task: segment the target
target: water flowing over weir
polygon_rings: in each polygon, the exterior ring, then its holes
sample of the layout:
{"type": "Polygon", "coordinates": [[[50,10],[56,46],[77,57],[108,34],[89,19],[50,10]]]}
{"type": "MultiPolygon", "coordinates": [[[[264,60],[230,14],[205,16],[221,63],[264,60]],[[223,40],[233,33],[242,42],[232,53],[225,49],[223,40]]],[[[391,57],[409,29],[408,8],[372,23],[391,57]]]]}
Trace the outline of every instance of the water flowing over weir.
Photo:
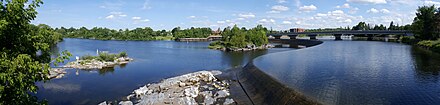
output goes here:
{"type": "MultiPolygon", "coordinates": [[[[231,84],[232,95],[235,95],[235,99],[239,104],[243,104],[250,105],[248,104],[260,105],[264,105],[268,104],[275,105],[297,105],[295,104],[302,105],[319,105],[319,103],[306,97],[300,93],[289,87],[283,84],[277,80],[268,75],[255,66],[251,60],[245,67],[241,68],[237,68],[230,70],[230,78],[236,82],[231,84]]],[[[310,47],[323,43],[322,41],[312,40],[298,40],[289,42],[289,40],[279,40],[278,43],[293,43],[297,46],[299,45],[303,46],[310,47]]]]}

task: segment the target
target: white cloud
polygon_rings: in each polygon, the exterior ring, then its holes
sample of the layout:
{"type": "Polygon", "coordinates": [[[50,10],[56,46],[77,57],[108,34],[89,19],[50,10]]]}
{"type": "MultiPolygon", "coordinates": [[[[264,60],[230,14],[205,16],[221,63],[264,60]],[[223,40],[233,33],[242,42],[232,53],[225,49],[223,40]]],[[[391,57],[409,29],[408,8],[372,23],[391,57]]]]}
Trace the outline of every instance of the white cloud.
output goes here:
{"type": "Polygon", "coordinates": [[[276,6],[272,6],[271,9],[273,11],[268,12],[271,13],[279,13],[283,11],[287,11],[290,9],[288,7],[280,5],[274,5],[276,6]]]}
{"type": "Polygon", "coordinates": [[[141,20],[141,22],[149,22],[151,20],[147,19],[143,19],[145,20],[141,20]]]}
{"type": "Polygon", "coordinates": [[[423,2],[425,3],[423,4],[433,5],[440,6],[440,2],[432,1],[428,0],[423,2]]]}
{"type": "Polygon", "coordinates": [[[336,8],[350,8],[350,5],[347,3],[346,3],[341,6],[336,6],[336,8]]]}
{"type": "Polygon", "coordinates": [[[126,17],[128,15],[122,14],[118,16],[122,17],[126,17]]]}
{"type": "Polygon", "coordinates": [[[319,13],[315,16],[324,17],[328,16],[326,15],[328,14],[319,13]]]}
{"type": "Polygon", "coordinates": [[[343,22],[348,23],[352,23],[352,20],[351,19],[347,19],[343,22]]]}
{"type": "Polygon", "coordinates": [[[196,18],[196,16],[190,16],[187,18],[192,19],[196,18]]]}
{"type": "Polygon", "coordinates": [[[224,21],[217,21],[218,24],[223,24],[227,22],[224,21]]]}
{"type": "Polygon", "coordinates": [[[309,5],[311,6],[304,6],[299,8],[299,10],[308,12],[312,11],[317,10],[317,7],[313,5],[309,5]]]}
{"type": "Polygon", "coordinates": [[[360,9],[358,8],[353,8],[349,10],[350,15],[351,14],[353,14],[358,13],[356,12],[360,9]]]}
{"type": "Polygon", "coordinates": [[[385,4],[388,2],[385,0],[347,0],[347,2],[359,3],[364,4],[385,4]]]}
{"type": "Polygon", "coordinates": [[[247,13],[249,14],[239,14],[238,17],[243,18],[255,18],[255,15],[251,13],[247,13]]]}
{"type": "Polygon", "coordinates": [[[116,17],[114,15],[110,15],[104,18],[108,19],[114,19],[116,17]]]}
{"type": "Polygon", "coordinates": [[[257,22],[259,24],[274,24],[276,21],[273,19],[262,19],[257,22]]]}
{"type": "Polygon", "coordinates": [[[367,10],[367,13],[378,13],[380,11],[374,8],[370,8],[372,9],[367,10]]]}
{"type": "Polygon", "coordinates": [[[282,24],[289,25],[293,23],[289,21],[283,21],[282,24]]]}
{"type": "Polygon", "coordinates": [[[133,20],[140,20],[142,18],[140,17],[132,17],[133,20]]]}
{"type": "Polygon", "coordinates": [[[344,12],[341,10],[337,10],[329,12],[329,14],[334,15],[332,16],[344,15],[344,12]]]}
{"type": "Polygon", "coordinates": [[[386,14],[391,12],[390,11],[386,9],[382,9],[379,11],[386,14]]]}

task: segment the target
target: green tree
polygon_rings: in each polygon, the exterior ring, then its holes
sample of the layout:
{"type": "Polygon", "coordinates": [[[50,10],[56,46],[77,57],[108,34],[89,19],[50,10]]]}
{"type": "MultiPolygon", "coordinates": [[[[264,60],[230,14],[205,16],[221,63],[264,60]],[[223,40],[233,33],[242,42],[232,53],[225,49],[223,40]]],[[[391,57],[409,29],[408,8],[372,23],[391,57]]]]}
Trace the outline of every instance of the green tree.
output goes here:
{"type": "MultiPolygon", "coordinates": [[[[28,94],[28,92],[36,92],[38,88],[35,84],[36,81],[41,81],[48,80],[47,76],[49,68],[48,59],[50,59],[49,52],[49,47],[54,44],[60,39],[52,29],[46,25],[41,25],[37,26],[30,24],[31,20],[35,19],[37,14],[36,9],[43,2],[40,0],[34,0],[30,1],[26,0],[1,0],[0,3],[0,57],[0,101],[0,105],[7,104],[17,105],[28,104],[40,104],[34,96],[28,94]]],[[[68,56],[63,56],[55,61],[61,61],[68,56]]],[[[67,52],[63,52],[63,55],[71,55],[67,52]]]]}
{"type": "Polygon", "coordinates": [[[434,40],[438,38],[438,35],[435,35],[435,19],[434,19],[436,12],[435,6],[433,5],[431,6],[423,6],[418,8],[417,11],[415,19],[414,17],[413,26],[413,32],[415,33],[415,37],[419,39],[426,40],[434,40]]]}

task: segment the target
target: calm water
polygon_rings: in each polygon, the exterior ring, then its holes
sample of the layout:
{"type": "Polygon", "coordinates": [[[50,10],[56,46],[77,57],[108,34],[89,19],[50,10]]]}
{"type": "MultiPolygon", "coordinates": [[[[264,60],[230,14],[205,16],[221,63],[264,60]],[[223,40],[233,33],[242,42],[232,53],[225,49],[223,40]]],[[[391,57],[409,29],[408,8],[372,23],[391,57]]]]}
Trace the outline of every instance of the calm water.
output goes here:
{"type": "Polygon", "coordinates": [[[325,41],[323,44],[309,48],[269,54],[259,57],[254,60],[255,65],[265,72],[279,80],[283,83],[309,97],[325,104],[332,104],[336,105],[345,104],[396,104],[419,105],[440,105],[440,80],[439,76],[440,66],[440,56],[418,48],[396,43],[357,41],[325,41]]]}
{"type": "Polygon", "coordinates": [[[57,48],[53,51],[58,51],[69,50],[74,56],[70,58],[74,60],[76,56],[80,56],[88,54],[92,55],[96,54],[96,49],[116,53],[122,51],[127,51],[128,55],[136,60],[124,66],[106,70],[92,71],[86,71],[71,69],[66,71],[68,72],[62,79],[54,79],[44,83],[40,82],[36,84],[41,88],[36,96],[41,99],[47,99],[50,104],[60,104],[64,105],[75,104],[97,104],[104,101],[118,100],[128,95],[135,89],[148,83],[157,82],[164,78],[175,76],[201,70],[222,70],[238,66],[242,66],[255,57],[268,53],[292,50],[287,48],[279,48],[262,51],[257,51],[245,53],[225,53],[220,51],[207,49],[209,42],[192,42],[188,43],[184,42],[164,41],[102,41],[94,40],[72,39],[65,39],[63,42],[59,43],[57,48]]]}

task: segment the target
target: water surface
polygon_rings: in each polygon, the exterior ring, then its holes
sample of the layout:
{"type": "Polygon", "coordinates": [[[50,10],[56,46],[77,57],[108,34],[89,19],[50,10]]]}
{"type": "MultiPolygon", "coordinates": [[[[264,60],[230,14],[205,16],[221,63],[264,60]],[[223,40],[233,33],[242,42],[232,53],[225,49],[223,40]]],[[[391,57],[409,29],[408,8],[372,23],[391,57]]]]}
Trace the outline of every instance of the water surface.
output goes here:
{"type": "Polygon", "coordinates": [[[254,59],[254,64],[268,74],[282,82],[282,83],[303,94],[324,104],[337,105],[376,104],[395,104],[418,105],[440,105],[440,83],[439,79],[440,63],[440,56],[431,52],[407,45],[396,43],[365,41],[325,41],[323,44],[309,48],[269,54],[254,59]]]}
{"type": "Polygon", "coordinates": [[[89,55],[96,55],[96,50],[107,51],[111,53],[117,53],[122,51],[126,51],[130,57],[136,59],[125,66],[118,66],[113,69],[87,71],[83,70],[68,69],[66,75],[60,79],[54,79],[44,83],[38,82],[39,89],[36,95],[39,99],[47,99],[50,104],[60,104],[64,105],[75,104],[97,104],[105,100],[109,101],[118,100],[128,95],[135,89],[146,84],[153,82],[157,82],[162,79],[201,70],[222,70],[238,66],[242,66],[255,57],[268,53],[284,51],[294,49],[286,48],[279,48],[267,50],[247,52],[246,53],[238,52],[233,52],[229,53],[215,50],[208,49],[209,42],[193,42],[155,41],[106,41],[77,39],[66,39],[57,45],[53,52],[59,52],[65,50],[69,50],[74,56],[70,58],[74,60],[76,56],[89,55]]]}

